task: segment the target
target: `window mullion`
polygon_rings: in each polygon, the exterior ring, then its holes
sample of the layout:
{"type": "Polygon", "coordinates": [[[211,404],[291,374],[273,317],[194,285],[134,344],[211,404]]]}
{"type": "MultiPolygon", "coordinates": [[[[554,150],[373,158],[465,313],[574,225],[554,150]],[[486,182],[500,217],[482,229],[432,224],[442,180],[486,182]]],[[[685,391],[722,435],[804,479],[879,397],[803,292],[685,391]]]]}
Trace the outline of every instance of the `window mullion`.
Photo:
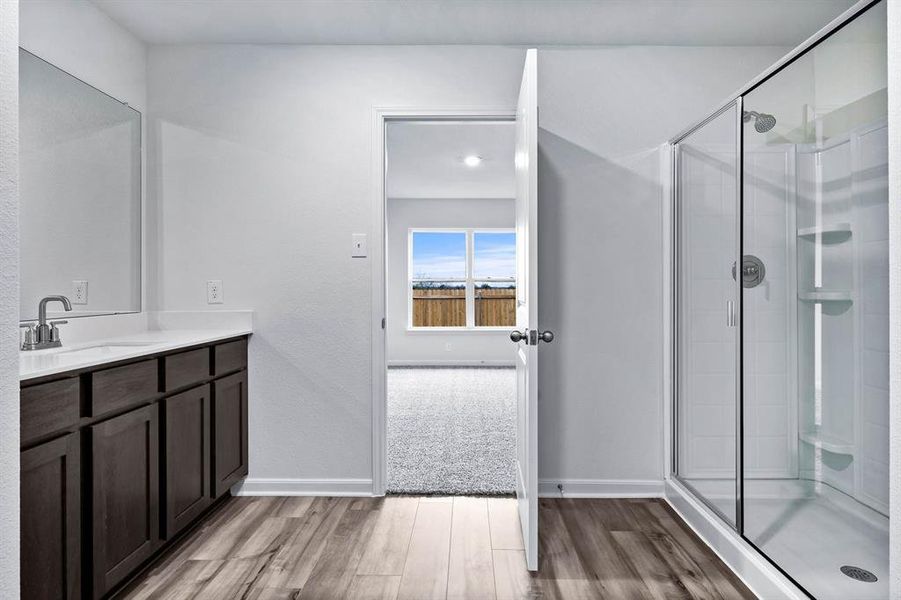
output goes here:
{"type": "Polygon", "coordinates": [[[466,321],[467,327],[475,327],[475,304],[473,274],[473,257],[474,253],[473,230],[470,229],[466,231],[466,289],[465,293],[466,299],[466,321]]]}

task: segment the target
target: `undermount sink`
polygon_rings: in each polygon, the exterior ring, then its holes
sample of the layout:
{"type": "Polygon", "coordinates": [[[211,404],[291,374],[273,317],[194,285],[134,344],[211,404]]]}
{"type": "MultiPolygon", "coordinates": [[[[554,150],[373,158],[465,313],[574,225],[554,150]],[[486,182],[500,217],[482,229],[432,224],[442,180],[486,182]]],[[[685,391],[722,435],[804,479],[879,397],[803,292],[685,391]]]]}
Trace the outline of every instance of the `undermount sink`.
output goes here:
{"type": "Polygon", "coordinates": [[[164,342],[157,341],[153,342],[110,342],[79,348],[61,350],[56,354],[77,355],[80,357],[98,357],[126,353],[136,348],[158,345],[164,342]]]}

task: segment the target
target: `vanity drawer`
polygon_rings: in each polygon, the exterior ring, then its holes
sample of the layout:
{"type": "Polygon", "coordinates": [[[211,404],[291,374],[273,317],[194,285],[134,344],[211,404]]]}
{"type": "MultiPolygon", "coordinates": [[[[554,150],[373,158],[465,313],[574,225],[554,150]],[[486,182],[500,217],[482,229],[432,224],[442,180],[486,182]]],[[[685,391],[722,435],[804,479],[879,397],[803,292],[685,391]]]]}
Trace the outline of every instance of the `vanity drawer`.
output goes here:
{"type": "Polygon", "coordinates": [[[164,357],[165,385],[165,390],[169,391],[203,381],[210,376],[210,348],[201,348],[164,357]]]}
{"type": "Polygon", "coordinates": [[[216,376],[247,367],[247,339],[241,339],[239,340],[225,343],[214,346],[214,368],[216,376]]]}
{"type": "Polygon", "coordinates": [[[152,359],[140,362],[95,372],[92,376],[92,415],[95,416],[150,399],[157,395],[159,387],[158,360],[152,359]]]}
{"type": "Polygon", "coordinates": [[[20,397],[20,428],[21,444],[25,445],[34,440],[52,433],[66,429],[78,423],[80,415],[80,381],[77,376],[65,379],[23,388],[20,397]]]}

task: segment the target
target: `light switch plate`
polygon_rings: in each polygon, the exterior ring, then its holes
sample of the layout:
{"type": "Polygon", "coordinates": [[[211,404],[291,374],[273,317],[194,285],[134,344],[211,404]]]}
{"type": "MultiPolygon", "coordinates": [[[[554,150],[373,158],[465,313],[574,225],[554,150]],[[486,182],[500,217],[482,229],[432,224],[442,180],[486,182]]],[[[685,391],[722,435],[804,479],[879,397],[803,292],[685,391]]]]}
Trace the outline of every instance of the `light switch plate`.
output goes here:
{"type": "Polygon", "coordinates": [[[352,258],[362,258],[367,257],[368,251],[367,234],[357,233],[352,234],[352,258]]]}
{"type": "Polygon", "coordinates": [[[220,304],[224,302],[223,297],[224,297],[223,290],[222,280],[207,280],[207,300],[208,304],[220,304]]]}
{"type": "Polygon", "coordinates": [[[88,280],[72,280],[72,291],[71,304],[84,305],[88,303],[88,280]]]}

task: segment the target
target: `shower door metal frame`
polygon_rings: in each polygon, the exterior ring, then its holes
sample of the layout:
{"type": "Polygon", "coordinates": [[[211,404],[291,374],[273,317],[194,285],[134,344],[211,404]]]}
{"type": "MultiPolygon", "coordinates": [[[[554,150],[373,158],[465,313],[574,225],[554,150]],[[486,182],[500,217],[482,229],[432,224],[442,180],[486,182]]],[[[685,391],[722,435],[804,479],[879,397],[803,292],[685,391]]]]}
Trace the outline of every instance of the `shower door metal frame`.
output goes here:
{"type": "Polygon", "coordinates": [[[679,449],[679,403],[680,399],[679,356],[680,333],[679,329],[681,245],[681,231],[682,217],[680,187],[680,142],[733,108],[736,112],[735,197],[736,207],[735,220],[736,234],[735,261],[739,265],[742,248],[742,220],[741,216],[742,202],[742,108],[743,98],[739,96],[728,102],[707,117],[671,140],[671,196],[673,221],[672,238],[672,279],[674,291],[672,297],[672,361],[673,383],[672,422],[671,475],[730,527],[740,534],[743,530],[743,484],[742,469],[743,463],[742,338],[742,310],[741,306],[742,292],[741,277],[735,277],[736,291],[732,318],[736,331],[735,400],[735,450],[736,454],[735,475],[735,519],[731,519],[712,503],[687,480],[681,477],[678,467],[679,449]]]}
{"type": "MultiPolygon", "coordinates": [[[[737,207],[736,220],[738,232],[738,247],[737,258],[743,256],[743,189],[744,185],[743,168],[744,159],[742,109],[743,97],[767,81],[871,8],[885,0],[860,0],[735,93],[716,110],[703,119],[685,129],[669,141],[672,151],[671,169],[672,233],[672,358],[671,365],[673,380],[671,406],[671,476],[688,489],[696,499],[731,526],[731,522],[678,474],[678,393],[679,387],[678,370],[678,346],[679,256],[678,249],[679,237],[678,144],[685,138],[736,104],[738,108],[737,123],[737,207]]],[[[744,506],[743,502],[744,480],[743,439],[744,435],[742,386],[744,377],[742,359],[743,322],[742,297],[743,291],[740,286],[737,298],[738,349],[737,358],[736,386],[739,395],[737,399],[736,437],[737,445],[737,501],[735,530],[741,538],[799,590],[810,598],[815,597],[778,563],[744,534],[744,506]]]]}

